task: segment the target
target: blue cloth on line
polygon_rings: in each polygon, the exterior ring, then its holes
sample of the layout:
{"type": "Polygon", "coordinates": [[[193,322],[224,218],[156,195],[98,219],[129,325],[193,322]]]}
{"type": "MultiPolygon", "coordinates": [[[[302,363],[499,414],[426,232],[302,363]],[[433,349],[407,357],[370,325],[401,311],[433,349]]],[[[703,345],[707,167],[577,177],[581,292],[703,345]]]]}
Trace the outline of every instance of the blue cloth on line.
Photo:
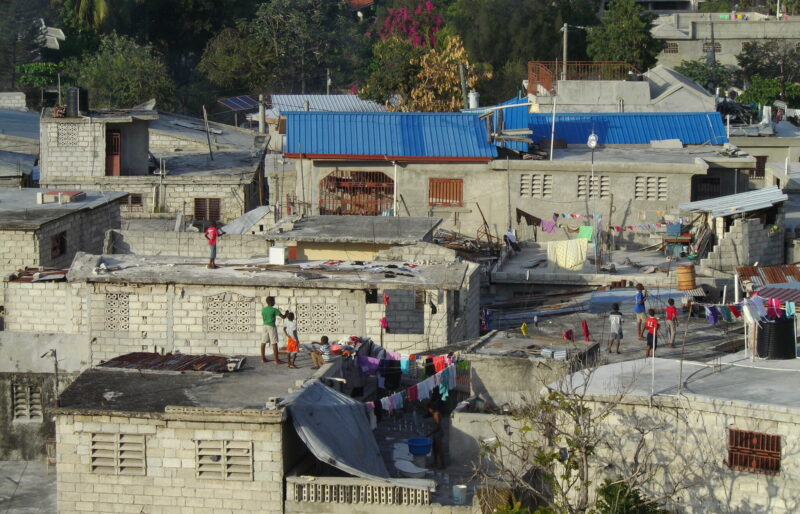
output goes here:
{"type": "Polygon", "coordinates": [[[400,362],[400,366],[401,372],[406,373],[410,372],[409,371],[409,359],[401,359],[400,362]]]}

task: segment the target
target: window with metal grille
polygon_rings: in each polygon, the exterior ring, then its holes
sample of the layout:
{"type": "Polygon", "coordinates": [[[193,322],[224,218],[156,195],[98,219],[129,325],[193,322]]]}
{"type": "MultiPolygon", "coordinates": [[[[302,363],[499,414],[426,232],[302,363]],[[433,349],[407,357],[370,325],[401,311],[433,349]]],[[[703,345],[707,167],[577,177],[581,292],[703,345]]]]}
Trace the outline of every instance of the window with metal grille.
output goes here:
{"type": "Polygon", "coordinates": [[[428,202],[430,206],[440,206],[459,207],[463,206],[463,179],[453,179],[431,178],[429,181],[429,187],[428,202]]]}
{"type": "Polygon", "coordinates": [[[39,422],[43,421],[41,388],[39,385],[23,384],[12,384],[13,420],[24,422],[39,422]]]}
{"type": "Polygon", "coordinates": [[[252,445],[250,441],[210,440],[196,440],[196,474],[197,478],[225,480],[253,481],[253,464],[252,445]]]}
{"type": "Polygon", "coordinates": [[[578,175],[578,183],[577,198],[582,199],[605,199],[610,197],[610,182],[608,176],[604,176],[596,175],[592,177],[591,175],[578,175]]]}
{"type": "Polygon", "coordinates": [[[145,447],[145,436],[137,434],[99,433],[91,433],[91,463],[92,473],[116,475],[146,475],[145,447]]]}
{"type": "Polygon", "coordinates": [[[679,44],[676,42],[668,42],[664,44],[663,53],[668,54],[675,54],[679,53],[679,44]]]}
{"type": "Polygon", "coordinates": [[[733,470],[772,475],[779,475],[781,460],[781,436],[734,429],[729,429],[728,448],[728,466],[733,470]]]}
{"type": "Polygon", "coordinates": [[[708,41],[703,43],[703,53],[707,52],[713,48],[714,52],[717,53],[721,52],[721,46],[720,42],[717,41],[713,42],[708,41]]]}
{"type": "Polygon", "coordinates": [[[51,258],[55,258],[59,257],[63,255],[67,252],[67,242],[66,231],[57,234],[51,237],[51,258]]]}
{"type": "Polygon", "coordinates": [[[637,176],[635,179],[635,200],[663,201],[667,200],[667,177],[647,176],[637,176]]]}
{"type": "Polygon", "coordinates": [[[221,209],[221,200],[218,198],[194,198],[194,218],[198,221],[219,221],[221,209]]]}
{"type": "Polygon", "coordinates": [[[765,177],[766,161],[767,163],[768,156],[754,156],[756,160],[756,167],[749,170],[749,177],[752,179],[764,179],[765,177]]]}
{"type": "Polygon", "coordinates": [[[520,196],[538,198],[551,198],[553,190],[553,182],[552,175],[544,174],[520,174],[520,196]]]}
{"type": "Polygon", "coordinates": [[[121,204],[121,208],[128,211],[142,211],[143,207],[143,195],[139,194],[131,193],[126,198],[121,204]]]}

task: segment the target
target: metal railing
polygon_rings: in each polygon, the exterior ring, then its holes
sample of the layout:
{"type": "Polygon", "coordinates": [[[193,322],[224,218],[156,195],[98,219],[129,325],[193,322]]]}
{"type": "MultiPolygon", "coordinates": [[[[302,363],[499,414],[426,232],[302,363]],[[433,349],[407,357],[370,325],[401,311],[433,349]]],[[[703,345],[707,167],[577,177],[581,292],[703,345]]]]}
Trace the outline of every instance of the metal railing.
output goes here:
{"type": "MultiPolygon", "coordinates": [[[[625,62],[619,61],[567,61],[565,79],[570,80],[626,80],[631,73],[640,74],[634,67],[625,62]]],[[[528,65],[528,94],[540,94],[544,91],[554,93],[556,88],[556,81],[560,79],[565,72],[563,62],[555,61],[530,61],[528,65]]]]}
{"type": "Polygon", "coordinates": [[[426,489],[417,489],[397,486],[385,483],[358,478],[342,477],[316,477],[311,481],[304,477],[287,477],[287,500],[297,502],[352,504],[396,505],[399,506],[430,505],[430,492],[426,489]]]}

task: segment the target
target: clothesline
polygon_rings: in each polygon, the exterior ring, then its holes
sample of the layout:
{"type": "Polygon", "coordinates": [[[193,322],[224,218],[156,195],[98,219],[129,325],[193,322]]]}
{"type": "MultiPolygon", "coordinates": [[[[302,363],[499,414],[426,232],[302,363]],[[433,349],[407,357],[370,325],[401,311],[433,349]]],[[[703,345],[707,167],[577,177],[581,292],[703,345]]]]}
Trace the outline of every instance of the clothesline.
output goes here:
{"type": "MultiPolygon", "coordinates": [[[[442,400],[447,399],[450,391],[456,388],[457,363],[451,363],[440,371],[420,382],[411,386],[404,390],[385,397],[379,400],[380,405],[382,409],[390,413],[397,409],[403,408],[405,402],[410,402],[426,400],[430,397],[434,390],[438,390],[440,396],[442,400]]],[[[375,402],[366,402],[374,410],[376,406],[375,402]]]]}

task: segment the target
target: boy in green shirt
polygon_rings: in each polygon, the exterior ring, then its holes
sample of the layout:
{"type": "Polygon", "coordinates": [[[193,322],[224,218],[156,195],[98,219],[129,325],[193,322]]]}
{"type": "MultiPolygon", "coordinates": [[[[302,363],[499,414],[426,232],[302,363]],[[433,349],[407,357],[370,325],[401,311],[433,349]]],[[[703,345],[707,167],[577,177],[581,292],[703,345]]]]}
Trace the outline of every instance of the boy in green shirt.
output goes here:
{"type": "Polygon", "coordinates": [[[266,345],[270,344],[272,348],[274,357],[274,361],[276,365],[282,364],[284,362],[279,360],[278,349],[278,334],[275,322],[277,317],[285,318],[285,314],[281,313],[279,309],[275,307],[275,301],[274,297],[270,296],[266,299],[267,305],[261,310],[263,325],[265,326],[265,330],[262,342],[260,346],[261,356],[262,363],[266,363],[265,350],[266,345]]]}

